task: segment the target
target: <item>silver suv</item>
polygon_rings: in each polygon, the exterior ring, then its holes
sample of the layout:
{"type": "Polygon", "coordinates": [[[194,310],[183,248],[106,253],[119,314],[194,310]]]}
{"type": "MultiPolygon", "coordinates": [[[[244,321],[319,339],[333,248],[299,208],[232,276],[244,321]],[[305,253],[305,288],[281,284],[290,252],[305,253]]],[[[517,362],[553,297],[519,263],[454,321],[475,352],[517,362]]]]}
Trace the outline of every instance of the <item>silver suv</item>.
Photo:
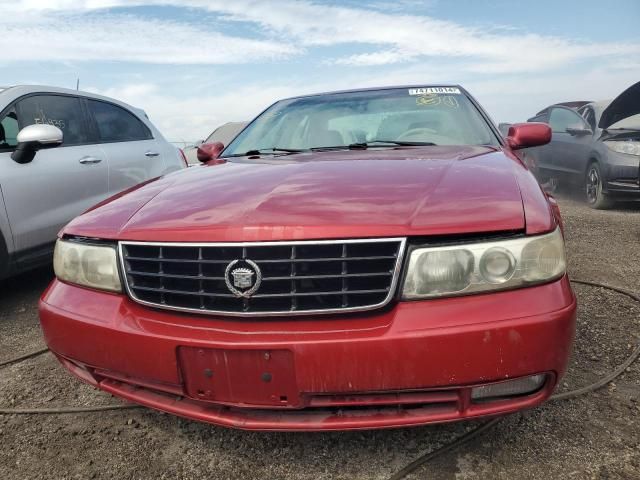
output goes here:
{"type": "Polygon", "coordinates": [[[142,111],[116,100],[88,93],[51,87],[29,86],[0,87],[0,203],[0,278],[50,262],[57,233],[70,220],[95,204],[136,184],[185,167],[186,163],[179,150],[165,140],[142,111]]]}

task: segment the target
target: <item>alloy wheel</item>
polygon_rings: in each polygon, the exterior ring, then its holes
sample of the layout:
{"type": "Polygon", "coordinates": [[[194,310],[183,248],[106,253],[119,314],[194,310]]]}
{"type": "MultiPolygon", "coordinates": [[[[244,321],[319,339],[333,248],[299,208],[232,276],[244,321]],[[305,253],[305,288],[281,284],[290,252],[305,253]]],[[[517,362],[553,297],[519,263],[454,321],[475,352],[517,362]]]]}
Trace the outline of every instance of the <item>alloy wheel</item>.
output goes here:
{"type": "Polygon", "coordinates": [[[596,166],[592,165],[589,170],[586,177],[586,191],[587,201],[592,204],[597,202],[600,191],[600,181],[601,183],[599,172],[596,166]]]}

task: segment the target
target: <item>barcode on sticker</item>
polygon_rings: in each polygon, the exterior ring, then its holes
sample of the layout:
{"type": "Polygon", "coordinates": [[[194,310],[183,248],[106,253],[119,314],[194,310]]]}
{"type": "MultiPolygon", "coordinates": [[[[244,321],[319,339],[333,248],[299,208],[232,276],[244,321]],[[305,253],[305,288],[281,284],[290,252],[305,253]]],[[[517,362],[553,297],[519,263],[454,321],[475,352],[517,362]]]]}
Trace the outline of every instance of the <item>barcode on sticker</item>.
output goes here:
{"type": "Polygon", "coordinates": [[[439,94],[461,94],[459,88],[455,87],[424,87],[422,88],[410,88],[408,91],[410,95],[416,95],[439,94]]]}

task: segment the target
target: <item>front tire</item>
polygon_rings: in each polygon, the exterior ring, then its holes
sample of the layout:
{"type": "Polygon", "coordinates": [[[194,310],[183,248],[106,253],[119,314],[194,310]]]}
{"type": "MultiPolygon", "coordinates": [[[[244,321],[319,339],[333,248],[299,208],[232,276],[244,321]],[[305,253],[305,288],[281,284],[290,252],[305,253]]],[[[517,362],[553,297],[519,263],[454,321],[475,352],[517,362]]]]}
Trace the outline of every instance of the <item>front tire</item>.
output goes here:
{"type": "Polygon", "coordinates": [[[586,200],[589,206],[595,209],[607,209],[612,207],[614,202],[603,193],[603,183],[601,170],[599,165],[596,161],[589,164],[586,172],[584,184],[586,200]]]}

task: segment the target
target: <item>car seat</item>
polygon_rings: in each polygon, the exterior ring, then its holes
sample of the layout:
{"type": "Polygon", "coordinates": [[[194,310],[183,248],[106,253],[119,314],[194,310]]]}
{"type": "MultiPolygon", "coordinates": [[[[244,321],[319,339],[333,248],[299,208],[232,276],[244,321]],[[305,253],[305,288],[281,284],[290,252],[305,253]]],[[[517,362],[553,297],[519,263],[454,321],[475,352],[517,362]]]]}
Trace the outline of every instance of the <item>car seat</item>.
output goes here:
{"type": "Polygon", "coordinates": [[[344,140],[342,136],[338,131],[334,130],[321,130],[315,130],[310,134],[309,143],[310,147],[323,147],[340,146],[344,145],[344,140]]]}

